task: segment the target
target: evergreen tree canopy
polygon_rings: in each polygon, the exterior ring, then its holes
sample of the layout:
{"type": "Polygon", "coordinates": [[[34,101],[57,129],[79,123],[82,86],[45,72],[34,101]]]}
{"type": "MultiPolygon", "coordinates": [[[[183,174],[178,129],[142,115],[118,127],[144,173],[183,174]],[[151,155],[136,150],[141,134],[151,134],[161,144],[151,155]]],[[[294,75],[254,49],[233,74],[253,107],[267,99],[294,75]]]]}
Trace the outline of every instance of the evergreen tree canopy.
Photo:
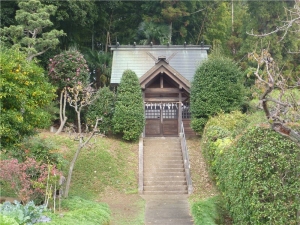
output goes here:
{"type": "Polygon", "coordinates": [[[232,60],[218,56],[215,56],[210,58],[206,61],[197,69],[191,89],[191,102],[192,124],[192,128],[197,132],[202,132],[203,129],[209,117],[214,115],[222,111],[229,112],[240,109],[243,103],[244,95],[243,78],[242,80],[243,75],[240,69],[232,60]]]}
{"type": "Polygon", "coordinates": [[[63,31],[59,31],[54,29],[48,32],[45,32],[45,28],[52,26],[53,24],[50,20],[50,15],[55,15],[56,7],[52,5],[47,6],[42,4],[39,0],[31,0],[27,1],[21,1],[18,5],[20,9],[16,12],[16,16],[15,18],[18,24],[17,26],[13,25],[1,29],[2,33],[6,35],[6,39],[12,42],[13,44],[21,46],[23,50],[27,53],[27,60],[31,60],[35,57],[42,54],[49,49],[53,48],[59,44],[58,37],[64,35],[63,31]]]}
{"type": "Polygon", "coordinates": [[[114,131],[123,135],[123,139],[128,140],[137,140],[142,132],[144,127],[144,107],[141,89],[137,75],[131,70],[126,70],[123,74],[120,84],[117,91],[117,98],[115,108],[115,112],[113,117],[113,121],[114,131]]]}

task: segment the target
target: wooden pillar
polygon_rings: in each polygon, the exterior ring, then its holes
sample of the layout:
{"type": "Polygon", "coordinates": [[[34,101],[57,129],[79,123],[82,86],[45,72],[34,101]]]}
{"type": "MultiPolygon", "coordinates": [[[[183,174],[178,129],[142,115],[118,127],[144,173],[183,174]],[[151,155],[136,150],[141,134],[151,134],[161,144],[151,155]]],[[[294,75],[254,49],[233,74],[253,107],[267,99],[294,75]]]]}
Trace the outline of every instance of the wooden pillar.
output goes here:
{"type": "Polygon", "coordinates": [[[178,105],[179,103],[178,108],[178,133],[180,134],[181,129],[182,117],[182,94],[183,93],[179,92],[179,101],[178,105]]]}
{"type": "Polygon", "coordinates": [[[146,120],[145,105],[145,89],[144,91],[143,89],[142,94],[144,105],[144,113],[145,123],[143,131],[143,137],[146,137],[146,120]]]}

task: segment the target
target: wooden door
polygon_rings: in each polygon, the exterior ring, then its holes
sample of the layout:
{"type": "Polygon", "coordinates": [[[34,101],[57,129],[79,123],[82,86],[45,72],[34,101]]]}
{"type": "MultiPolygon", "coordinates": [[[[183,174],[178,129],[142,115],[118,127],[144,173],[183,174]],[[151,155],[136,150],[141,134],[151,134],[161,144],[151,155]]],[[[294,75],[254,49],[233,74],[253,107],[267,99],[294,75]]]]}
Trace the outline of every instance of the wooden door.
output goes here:
{"type": "Polygon", "coordinates": [[[145,135],[149,137],[150,136],[178,136],[178,112],[179,108],[178,107],[178,103],[146,103],[145,106],[146,125],[145,128],[145,135]]]}

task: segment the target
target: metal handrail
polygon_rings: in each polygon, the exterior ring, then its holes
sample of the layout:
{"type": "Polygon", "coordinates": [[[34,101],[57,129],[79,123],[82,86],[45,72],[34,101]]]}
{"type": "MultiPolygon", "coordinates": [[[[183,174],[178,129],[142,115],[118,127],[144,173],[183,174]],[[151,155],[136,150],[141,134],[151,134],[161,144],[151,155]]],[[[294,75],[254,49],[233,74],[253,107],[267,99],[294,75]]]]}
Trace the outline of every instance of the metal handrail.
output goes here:
{"type": "Polygon", "coordinates": [[[185,171],[187,184],[188,188],[188,194],[191,194],[193,190],[191,177],[190,172],[190,164],[188,150],[186,142],[186,139],[184,130],[183,121],[181,124],[180,136],[181,142],[181,147],[183,156],[184,164],[185,171]]]}

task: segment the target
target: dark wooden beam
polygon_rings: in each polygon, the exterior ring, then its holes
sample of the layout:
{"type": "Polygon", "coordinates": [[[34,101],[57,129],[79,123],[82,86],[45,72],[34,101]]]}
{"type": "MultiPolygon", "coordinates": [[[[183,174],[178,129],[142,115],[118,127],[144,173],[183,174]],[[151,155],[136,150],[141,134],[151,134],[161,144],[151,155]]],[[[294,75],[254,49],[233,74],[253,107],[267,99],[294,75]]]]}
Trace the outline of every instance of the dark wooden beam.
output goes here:
{"type": "Polygon", "coordinates": [[[146,93],[157,93],[155,94],[163,93],[161,94],[170,93],[180,93],[181,91],[177,88],[148,88],[143,92],[146,93]]]}
{"type": "MultiPolygon", "coordinates": [[[[149,97],[151,98],[144,98],[144,101],[149,102],[179,102],[180,99],[177,97],[151,97],[153,98],[149,97]]],[[[188,98],[183,97],[181,100],[184,101],[188,98]]]]}

